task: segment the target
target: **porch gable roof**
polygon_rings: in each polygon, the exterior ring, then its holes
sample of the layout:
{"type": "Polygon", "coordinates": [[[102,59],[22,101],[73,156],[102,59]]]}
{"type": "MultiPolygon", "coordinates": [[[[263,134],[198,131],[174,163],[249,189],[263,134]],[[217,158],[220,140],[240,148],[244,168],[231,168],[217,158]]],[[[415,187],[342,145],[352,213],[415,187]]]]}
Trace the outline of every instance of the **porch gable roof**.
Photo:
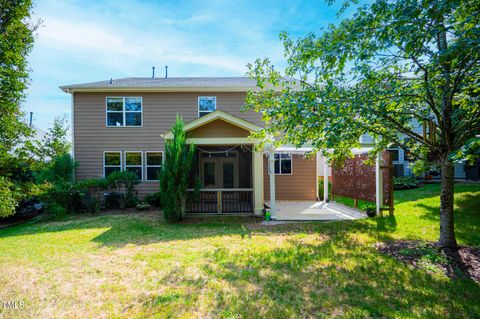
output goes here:
{"type": "MultiPolygon", "coordinates": [[[[184,125],[184,131],[188,132],[207,124],[212,122],[216,120],[221,120],[225,122],[241,128],[248,131],[253,132],[257,131],[262,128],[250,122],[235,116],[222,110],[217,110],[206,115],[192,121],[184,125]]],[[[165,139],[172,139],[173,135],[171,129],[163,135],[165,139]]]]}

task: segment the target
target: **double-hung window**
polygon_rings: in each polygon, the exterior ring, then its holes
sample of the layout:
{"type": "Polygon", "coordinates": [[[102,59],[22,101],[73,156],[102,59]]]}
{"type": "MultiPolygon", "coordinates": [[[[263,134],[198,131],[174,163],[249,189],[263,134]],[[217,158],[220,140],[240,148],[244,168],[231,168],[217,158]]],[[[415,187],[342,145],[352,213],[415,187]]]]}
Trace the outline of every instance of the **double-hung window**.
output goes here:
{"type": "Polygon", "coordinates": [[[126,171],[135,173],[138,179],[139,180],[143,180],[143,169],[142,152],[132,151],[126,151],[125,154],[125,169],[126,171]]]}
{"type": "Polygon", "coordinates": [[[149,181],[158,181],[159,177],[158,175],[159,173],[160,168],[163,163],[163,153],[161,152],[151,151],[147,151],[146,153],[145,151],[146,173],[146,180],[149,181]]]}
{"type": "Polygon", "coordinates": [[[106,127],[138,127],[142,126],[142,97],[107,97],[106,102],[106,127]]]}
{"type": "Polygon", "coordinates": [[[292,174],[292,158],[291,154],[274,154],[275,163],[274,168],[275,175],[276,174],[284,174],[288,175],[292,174]]]}
{"type": "Polygon", "coordinates": [[[106,177],[113,172],[122,170],[122,161],[121,152],[119,151],[106,151],[108,152],[104,152],[104,177],[106,177]]]}
{"type": "Polygon", "coordinates": [[[199,96],[198,99],[198,116],[201,117],[215,111],[217,106],[216,103],[216,97],[214,96],[199,96]]]}

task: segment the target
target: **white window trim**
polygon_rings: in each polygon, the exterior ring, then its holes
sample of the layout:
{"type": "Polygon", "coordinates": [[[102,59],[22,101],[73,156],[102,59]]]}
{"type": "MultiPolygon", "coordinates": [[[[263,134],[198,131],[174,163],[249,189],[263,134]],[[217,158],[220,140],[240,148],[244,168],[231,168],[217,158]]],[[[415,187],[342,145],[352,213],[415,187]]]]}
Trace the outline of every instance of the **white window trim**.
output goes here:
{"type": "Polygon", "coordinates": [[[405,156],[403,151],[402,153],[402,149],[398,147],[394,147],[396,148],[388,148],[387,151],[397,151],[398,153],[398,158],[399,159],[395,160],[392,159],[392,164],[402,164],[408,161],[405,161],[405,156]],[[401,157],[404,160],[400,160],[401,157]]]}
{"type": "Polygon", "coordinates": [[[119,167],[121,172],[123,169],[123,163],[122,152],[120,151],[104,151],[103,154],[103,178],[106,178],[105,169],[107,167],[119,167]],[[120,165],[105,165],[105,159],[106,153],[116,153],[120,154],[120,165]]]}
{"type": "Polygon", "coordinates": [[[105,124],[107,128],[136,128],[143,127],[143,111],[144,107],[143,102],[143,97],[141,96],[107,96],[105,99],[105,124]],[[140,98],[141,102],[141,111],[126,111],[125,108],[125,99],[128,98],[140,98]],[[107,104],[109,98],[122,98],[123,100],[123,104],[122,111],[108,111],[108,102],[107,104]],[[141,125],[137,126],[138,125],[131,125],[127,126],[126,123],[126,112],[137,113],[141,113],[141,125]],[[123,126],[108,125],[108,113],[122,113],[123,115],[123,126]]]}
{"type": "Polygon", "coordinates": [[[144,163],[145,163],[144,180],[146,182],[158,182],[158,178],[157,180],[148,180],[147,176],[147,171],[148,167],[156,167],[160,168],[164,163],[165,158],[164,156],[164,152],[159,150],[158,151],[152,150],[148,151],[145,151],[144,154],[145,158],[144,163]],[[148,165],[147,156],[148,153],[161,153],[162,155],[162,164],[160,165],[148,165]]]}
{"type": "Polygon", "coordinates": [[[200,118],[200,112],[207,113],[212,113],[217,110],[217,101],[216,96],[198,96],[197,104],[198,118],[200,118]],[[215,110],[211,111],[200,111],[200,99],[203,98],[213,98],[215,101],[215,110]]]}
{"type": "Polygon", "coordinates": [[[127,171],[127,167],[140,167],[142,170],[141,175],[141,179],[140,177],[139,181],[143,181],[144,179],[144,168],[143,151],[124,151],[124,156],[125,158],[123,167],[124,171],[127,171]],[[141,163],[140,165],[127,165],[127,153],[140,153],[141,163]]]}
{"type": "MultiPolygon", "coordinates": [[[[291,173],[276,173],[273,175],[283,175],[287,176],[289,175],[293,175],[293,162],[294,154],[288,153],[283,153],[278,152],[280,153],[274,153],[274,155],[286,155],[284,154],[290,155],[291,167],[291,173]]],[[[280,170],[281,172],[281,164],[280,162],[279,164],[280,170]]],[[[275,172],[275,167],[273,167],[273,171],[275,172]]],[[[280,157],[279,160],[281,162],[282,159],[280,157]]],[[[275,159],[274,159],[275,161],[277,160],[275,159]]]]}

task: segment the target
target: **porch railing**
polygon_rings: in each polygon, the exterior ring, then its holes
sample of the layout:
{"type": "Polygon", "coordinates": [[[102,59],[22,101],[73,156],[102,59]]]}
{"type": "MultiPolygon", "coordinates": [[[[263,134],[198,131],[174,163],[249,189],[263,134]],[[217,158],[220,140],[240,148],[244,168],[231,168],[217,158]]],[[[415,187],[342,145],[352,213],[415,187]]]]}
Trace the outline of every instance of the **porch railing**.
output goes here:
{"type": "Polygon", "coordinates": [[[198,196],[195,196],[193,189],[188,189],[189,195],[187,199],[187,213],[253,213],[253,189],[248,188],[228,189],[211,189],[207,188],[200,190],[198,196]]]}

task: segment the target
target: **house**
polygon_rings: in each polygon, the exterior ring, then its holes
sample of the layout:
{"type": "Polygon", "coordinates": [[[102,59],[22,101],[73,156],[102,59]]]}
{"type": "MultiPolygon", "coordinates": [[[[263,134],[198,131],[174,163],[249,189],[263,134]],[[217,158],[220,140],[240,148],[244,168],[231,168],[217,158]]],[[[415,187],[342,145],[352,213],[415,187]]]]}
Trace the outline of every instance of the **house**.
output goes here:
{"type": "MultiPolygon", "coordinates": [[[[392,155],[393,174],[395,177],[406,176],[410,176],[414,175],[411,166],[413,164],[413,160],[410,155],[409,151],[398,146],[393,146],[387,149],[392,155]]],[[[467,180],[480,180],[480,161],[470,165],[464,161],[454,163],[454,178],[458,180],[466,179],[467,180]]],[[[421,178],[426,178],[436,180],[440,180],[440,174],[439,169],[433,169],[430,171],[425,173],[421,178]]],[[[373,141],[372,137],[367,134],[360,137],[360,143],[364,148],[368,148],[372,146],[373,141]]],[[[323,177],[324,174],[323,169],[323,157],[318,156],[317,161],[317,173],[319,177],[323,177]]],[[[419,135],[423,135],[423,128],[421,124],[416,124],[413,131],[419,135]]],[[[331,170],[328,166],[328,175],[331,176],[331,170]]]]}
{"type": "Polygon", "coordinates": [[[186,77],[182,78],[126,78],[96,82],[62,86],[63,91],[71,94],[72,119],[73,155],[79,165],[76,171],[76,178],[81,179],[106,176],[112,172],[122,170],[135,172],[141,182],[136,188],[140,198],[159,190],[157,172],[164,159],[164,142],[172,137],[170,130],[178,113],[183,117],[188,138],[186,142],[195,144],[195,162],[191,183],[192,188],[197,176],[201,183],[200,200],[188,204],[188,211],[212,213],[248,213],[261,214],[265,201],[286,200],[300,201],[317,199],[317,160],[304,155],[312,149],[304,148],[298,149],[287,145],[276,149],[270,147],[258,148],[259,141],[250,137],[251,133],[260,130],[263,125],[261,114],[243,110],[247,91],[256,89],[256,81],[243,77],[186,77]]]}

